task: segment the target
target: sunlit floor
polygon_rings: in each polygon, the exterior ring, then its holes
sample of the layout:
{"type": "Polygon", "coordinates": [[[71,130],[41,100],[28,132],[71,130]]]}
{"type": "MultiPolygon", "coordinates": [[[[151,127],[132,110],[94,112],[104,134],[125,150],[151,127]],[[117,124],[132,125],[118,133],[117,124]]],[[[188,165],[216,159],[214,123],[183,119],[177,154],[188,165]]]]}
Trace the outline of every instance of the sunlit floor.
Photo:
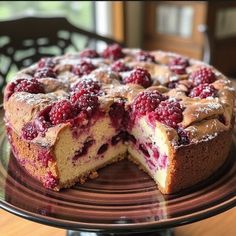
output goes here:
{"type": "MultiPolygon", "coordinates": [[[[231,236],[236,236],[236,225],[235,221],[236,217],[236,210],[235,208],[226,212],[211,218],[195,223],[188,225],[179,227],[175,229],[175,236],[226,236],[224,235],[231,236]]],[[[50,227],[29,221],[13,215],[0,209],[0,236],[35,236],[65,236],[65,230],[52,227],[50,227]]]]}

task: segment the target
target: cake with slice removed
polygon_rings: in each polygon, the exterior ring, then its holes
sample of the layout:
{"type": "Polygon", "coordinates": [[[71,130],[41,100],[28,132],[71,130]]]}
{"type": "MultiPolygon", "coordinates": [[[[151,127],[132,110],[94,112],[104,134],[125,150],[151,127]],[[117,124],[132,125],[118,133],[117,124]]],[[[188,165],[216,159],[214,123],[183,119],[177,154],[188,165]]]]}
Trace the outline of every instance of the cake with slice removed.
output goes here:
{"type": "Polygon", "coordinates": [[[13,81],[6,86],[4,93],[5,122],[9,140],[14,154],[21,166],[25,168],[28,173],[40,181],[46,188],[58,190],[72,186],[77,182],[84,183],[88,177],[93,178],[97,177],[97,170],[109,164],[124,158],[128,158],[149,174],[157,184],[161,192],[165,194],[171,194],[191,186],[207,178],[223,165],[229,152],[232,139],[231,135],[234,123],[234,115],[233,110],[235,93],[230,81],[222,74],[214,68],[201,62],[175,54],[158,51],[149,52],[136,49],[123,49],[118,45],[110,45],[103,52],[99,53],[91,49],[86,49],[82,52],[51,58],[43,58],[38,63],[18,72],[13,81]]]}

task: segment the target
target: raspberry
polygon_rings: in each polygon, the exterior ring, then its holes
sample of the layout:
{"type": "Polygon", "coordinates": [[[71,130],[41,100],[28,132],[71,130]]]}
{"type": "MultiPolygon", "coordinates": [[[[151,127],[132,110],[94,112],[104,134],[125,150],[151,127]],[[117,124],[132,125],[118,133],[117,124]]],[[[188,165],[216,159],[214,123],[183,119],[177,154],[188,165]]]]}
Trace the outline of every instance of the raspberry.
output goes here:
{"type": "Polygon", "coordinates": [[[85,89],[80,90],[76,91],[71,95],[70,100],[72,103],[72,104],[76,104],[78,100],[81,96],[85,94],[89,94],[89,91],[85,89]]]}
{"type": "Polygon", "coordinates": [[[75,113],[76,113],[74,106],[67,100],[61,100],[53,105],[50,112],[49,113],[49,117],[52,124],[56,125],[64,122],[71,118],[75,117],[75,113]]]}
{"type": "Polygon", "coordinates": [[[178,123],[182,121],[183,117],[182,112],[182,110],[179,102],[175,101],[166,101],[168,100],[160,102],[159,106],[156,108],[154,112],[154,116],[159,122],[164,123],[164,124],[173,128],[176,128],[178,123]]]}
{"type": "Polygon", "coordinates": [[[158,107],[159,103],[167,98],[157,91],[143,91],[145,92],[141,92],[135,99],[132,105],[132,110],[134,115],[145,115],[148,113],[153,111],[158,107]]]}
{"type": "Polygon", "coordinates": [[[114,102],[110,107],[109,115],[111,119],[111,121],[113,125],[115,128],[119,128],[122,127],[124,120],[124,118],[126,113],[124,105],[125,105],[124,101],[120,100],[122,101],[116,102],[114,102]]]}
{"type": "Polygon", "coordinates": [[[87,90],[88,92],[89,93],[98,94],[100,90],[101,87],[98,81],[95,81],[91,79],[85,79],[81,80],[77,83],[76,83],[72,89],[72,91],[74,91],[87,90]]]}
{"type": "Polygon", "coordinates": [[[107,151],[107,150],[109,146],[109,145],[110,144],[106,143],[102,145],[101,146],[97,152],[97,155],[100,155],[107,151]]]}
{"type": "Polygon", "coordinates": [[[95,142],[95,140],[91,139],[93,140],[89,140],[84,143],[81,149],[80,149],[76,151],[75,150],[75,154],[72,159],[73,160],[73,164],[74,163],[81,157],[87,154],[89,149],[95,142]]]}
{"type": "Polygon", "coordinates": [[[169,63],[169,66],[173,66],[177,65],[185,67],[185,68],[189,66],[189,62],[186,58],[182,57],[175,57],[171,59],[169,63]]]}
{"type": "Polygon", "coordinates": [[[96,111],[99,105],[98,98],[98,97],[93,94],[86,93],[81,93],[81,91],[77,91],[79,92],[74,93],[71,98],[72,103],[75,104],[79,111],[82,112],[80,111],[86,112],[87,115],[90,116],[96,111]]]}
{"type": "Polygon", "coordinates": [[[173,66],[169,66],[170,70],[175,73],[179,75],[184,74],[186,74],[186,70],[185,67],[184,67],[180,65],[175,65],[173,66]]]}
{"type": "Polygon", "coordinates": [[[155,62],[155,57],[153,56],[148,52],[144,51],[141,51],[137,53],[136,56],[136,60],[139,61],[154,62],[155,62]]]}
{"type": "Polygon", "coordinates": [[[196,87],[192,89],[189,95],[189,97],[197,97],[201,98],[214,97],[216,94],[216,90],[213,85],[209,84],[201,84],[196,87]]]}
{"type": "Polygon", "coordinates": [[[43,122],[43,120],[50,123],[49,111],[50,113],[52,106],[52,105],[50,105],[44,108],[44,109],[39,112],[38,117],[38,118],[42,119],[41,122],[43,122]],[[41,117],[43,118],[40,118],[41,117]]]}
{"type": "Polygon", "coordinates": [[[177,88],[175,87],[178,85],[178,81],[172,81],[170,82],[169,82],[166,86],[171,89],[177,88]]]}
{"type": "Polygon", "coordinates": [[[90,74],[95,68],[96,70],[96,68],[93,64],[89,62],[84,61],[82,62],[78,65],[73,67],[72,70],[72,72],[76,75],[81,76],[90,74]]]}
{"type": "Polygon", "coordinates": [[[43,167],[48,167],[49,162],[52,162],[54,158],[50,152],[49,150],[45,149],[40,149],[38,153],[38,161],[40,161],[43,167]]]}
{"type": "Polygon", "coordinates": [[[79,53],[81,54],[79,54],[81,58],[95,58],[99,57],[99,55],[95,50],[89,49],[84,49],[84,50],[79,53]]]}
{"type": "Polygon", "coordinates": [[[22,134],[23,138],[27,140],[31,140],[37,137],[38,135],[38,133],[35,125],[34,122],[29,122],[25,124],[22,129],[22,134]]]}
{"type": "Polygon", "coordinates": [[[38,81],[35,79],[27,80],[29,79],[21,79],[15,82],[14,92],[26,92],[35,94],[40,93],[44,93],[44,89],[43,84],[38,81]]]}
{"type": "Polygon", "coordinates": [[[5,95],[6,100],[8,100],[15,91],[15,89],[16,85],[22,81],[23,80],[25,79],[19,79],[13,82],[8,85],[7,84],[5,95]]]}
{"type": "Polygon", "coordinates": [[[177,131],[179,137],[178,144],[179,145],[186,145],[190,143],[189,135],[187,131],[182,128],[178,128],[177,131]]]}
{"type": "Polygon", "coordinates": [[[139,144],[139,149],[146,157],[150,157],[150,155],[145,145],[143,144],[139,144]]]}
{"type": "Polygon", "coordinates": [[[111,140],[111,144],[114,146],[115,145],[121,141],[124,142],[129,140],[129,135],[131,136],[128,132],[124,131],[120,131],[117,135],[113,136],[111,140]]]}
{"type": "Polygon", "coordinates": [[[57,76],[55,72],[54,72],[52,68],[48,67],[44,67],[37,69],[34,74],[34,78],[40,79],[41,78],[48,78],[46,77],[56,78],[57,76]]]}
{"type": "Polygon", "coordinates": [[[121,49],[120,45],[116,44],[111,44],[113,45],[109,45],[103,52],[102,55],[105,59],[106,58],[113,60],[116,60],[124,57],[124,53],[122,51],[122,47],[121,49]]]}
{"type": "Polygon", "coordinates": [[[146,88],[150,86],[151,86],[152,82],[150,73],[145,69],[143,68],[138,68],[134,70],[133,70],[129,76],[125,78],[124,79],[124,83],[127,84],[129,83],[138,84],[146,88]]]}
{"type": "Polygon", "coordinates": [[[169,66],[170,70],[177,74],[186,74],[186,67],[189,66],[189,63],[187,59],[182,57],[176,57],[174,58],[170,61],[169,66]]]}
{"type": "Polygon", "coordinates": [[[82,95],[78,100],[78,106],[81,111],[85,111],[89,117],[90,116],[97,110],[97,109],[99,105],[98,98],[97,96],[86,94],[82,95]]]}
{"type": "Polygon", "coordinates": [[[46,120],[44,116],[40,116],[36,118],[34,122],[35,124],[35,126],[38,132],[43,132],[47,131],[47,129],[51,127],[51,126],[50,122],[46,120]]]}
{"type": "Polygon", "coordinates": [[[125,65],[126,64],[121,61],[117,61],[113,63],[111,67],[112,71],[117,72],[122,72],[129,71],[130,69],[129,67],[125,65]]]}
{"type": "Polygon", "coordinates": [[[204,67],[202,68],[201,68],[195,71],[191,74],[189,79],[194,83],[192,84],[196,86],[200,84],[205,84],[205,83],[209,84],[214,82],[216,79],[216,77],[214,73],[211,69],[212,68],[204,67]]]}
{"type": "Polygon", "coordinates": [[[47,172],[47,173],[44,178],[44,184],[43,182],[44,187],[48,188],[49,189],[53,189],[58,185],[59,181],[57,177],[53,176],[52,172],[51,171],[47,172]]]}
{"type": "Polygon", "coordinates": [[[41,58],[39,62],[37,64],[38,68],[49,67],[47,68],[52,68],[54,67],[56,63],[54,62],[52,58],[48,57],[44,58],[41,58]]]}

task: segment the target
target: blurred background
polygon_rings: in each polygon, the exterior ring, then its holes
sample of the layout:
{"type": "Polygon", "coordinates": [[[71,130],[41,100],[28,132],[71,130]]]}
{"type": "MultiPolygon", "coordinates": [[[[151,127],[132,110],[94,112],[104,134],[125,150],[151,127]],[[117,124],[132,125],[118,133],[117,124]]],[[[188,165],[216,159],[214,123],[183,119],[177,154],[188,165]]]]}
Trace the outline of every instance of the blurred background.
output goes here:
{"type": "MultiPolygon", "coordinates": [[[[129,47],[139,47],[150,50],[158,49],[180,53],[198,59],[203,60],[215,66],[221,71],[229,76],[236,77],[236,2],[234,1],[166,1],[128,1],[126,2],[118,1],[26,1],[0,1],[0,48],[10,42],[6,36],[8,30],[14,28],[1,25],[5,22],[15,18],[28,17],[49,17],[51,18],[62,17],[68,20],[73,26],[111,38],[129,47]]],[[[59,31],[60,27],[60,22],[58,22],[57,29],[57,35],[62,38],[70,37],[71,45],[67,45],[66,51],[73,51],[81,49],[86,46],[86,38],[82,35],[71,34],[68,36],[61,25],[62,32],[59,31]]],[[[45,23],[42,28],[41,25],[37,30],[46,37],[50,37],[50,23],[45,23]]],[[[24,34],[26,30],[33,31],[25,22],[23,29],[15,29],[14,40],[24,34]]],[[[7,71],[8,56],[0,49],[0,59],[6,62],[1,64],[1,72],[5,68],[7,71]]],[[[52,54],[55,55],[62,53],[53,45],[47,46],[41,49],[52,54]]],[[[19,65],[13,64],[7,74],[7,78],[18,69],[19,65]]],[[[21,51],[14,57],[23,58],[29,52],[21,51]]],[[[25,61],[22,65],[27,66],[32,61],[25,61]]],[[[43,39],[37,39],[39,43],[43,46],[43,39]]]]}

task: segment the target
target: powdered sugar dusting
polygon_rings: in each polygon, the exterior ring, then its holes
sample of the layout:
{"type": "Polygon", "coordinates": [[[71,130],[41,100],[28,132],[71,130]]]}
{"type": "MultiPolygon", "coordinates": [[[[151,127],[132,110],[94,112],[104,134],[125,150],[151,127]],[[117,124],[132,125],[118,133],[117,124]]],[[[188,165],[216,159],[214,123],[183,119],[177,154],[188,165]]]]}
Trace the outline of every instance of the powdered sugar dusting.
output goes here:
{"type": "Polygon", "coordinates": [[[36,105],[53,102],[59,100],[68,96],[65,92],[58,93],[40,94],[32,94],[25,92],[18,92],[20,93],[16,93],[11,97],[14,97],[16,101],[21,102],[23,102],[30,105],[36,105]]]}
{"type": "MultiPolygon", "coordinates": [[[[107,107],[108,111],[110,106],[116,99],[123,98],[128,105],[132,103],[139,92],[144,91],[143,87],[137,84],[131,83],[128,85],[124,85],[124,78],[129,77],[136,66],[145,67],[152,75],[153,85],[162,85],[165,90],[159,90],[169,97],[169,101],[173,102],[180,101],[184,113],[184,117],[186,121],[186,127],[197,122],[202,123],[210,117],[223,113],[223,108],[222,104],[229,102],[229,91],[235,91],[230,80],[212,67],[210,67],[214,72],[217,77],[216,81],[211,84],[217,91],[214,97],[209,96],[204,99],[198,98],[195,99],[188,97],[189,90],[192,89],[191,82],[187,77],[178,75],[170,71],[168,64],[171,58],[180,56],[178,54],[159,51],[154,51],[153,54],[156,58],[157,63],[145,62],[138,62],[135,58],[140,49],[124,49],[125,57],[120,60],[130,66],[131,71],[121,72],[116,72],[112,71],[111,67],[114,61],[102,57],[92,58],[85,57],[81,58],[79,53],[70,54],[54,58],[57,68],[54,67],[54,72],[58,75],[54,78],[41,78],[37,79],[45,86],[45,94],[32,94],[25,92],[15,92],[10,101],[14,106],[15,101],[20,102],[19,107],[24,103],[27,105],[25,109],[29,109],[30,104],[33,111],[49,105],[57,101],[64,99],[69,99],[72,94],[71,88],[81,80],[88,79],[101,82],[101,92],[98,96],[100,107],[107,107]],[[77,75],[72,71],[73,65],[78,65],[83,61],[92,63],[97,68],[87,75],[77,75]],[[167,85],[171,81],[178,81],[175,89],[168,88],[167,85]]],[[[17,73],[15,79],[23,78],[26,79],[32,79],[37,68],[37,63],[17,73]]],[[[188,74],[204,65],[205,68],[210,66],[195,60],[190,60],[190,65],[187,69],[188,74]]],[[[206,134],[205,140],[214,138],[217,133],[212,134],[206,134]]],[[[92,108],[89,104],[85,110],[90,113],[92,108]]],[[[154,90],[158,90],[157,86],[151,86],[149,89],[154,90]]],[[[209,88],[206,88],[206,92],[209,92],[209,88]]],[[[205,129],[211,129],[207,125],[205,129]]],[[[191,132],[198,132],[196,127],[196,131],[192,130],[191,132]]]]}
{"type": "Polygon", "coordinates": [[[201,112],[202,113],[208,114],[211,113],[213,111],[221,109],[223,109],[222,105],[219,103],[210,103],[208,104],[204,105],[206,106],[199,106],[196,110],[197,113],[200,113],[196,115],[198,116],[201,112]]]}
{"type": "Polygon", "coordinates": [[[208,141],[215,138],[218,134],[216,131],[215,133],[211,134],[207,134],[203,137],[201,141],[208,141]]]}

